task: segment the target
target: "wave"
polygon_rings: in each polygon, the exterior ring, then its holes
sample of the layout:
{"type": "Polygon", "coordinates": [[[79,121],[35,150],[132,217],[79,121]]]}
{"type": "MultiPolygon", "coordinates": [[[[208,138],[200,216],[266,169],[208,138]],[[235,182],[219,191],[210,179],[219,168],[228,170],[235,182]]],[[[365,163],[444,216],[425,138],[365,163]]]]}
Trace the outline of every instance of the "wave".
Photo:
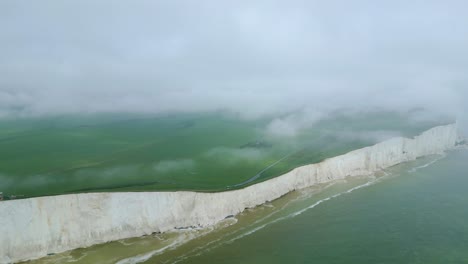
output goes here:
{"type": "Polygon", "coordinates": [[[134,264],[144,262],[148,260],[153,257],[162,253],[168,249],[174,248],[181,244],[183,244],[186,240],[182,238],[178,238],[170,244],[159,249],[155,250],[142,254],[132,257],[120,260],[121,261],[116,262],[116,264],[134,264]]]}
{"type": "MultiPolygon", "coordinates": [[[[281,217],[275,220],[255,228],[228,241],[227,243],[231,243],[239,239],[252,234],[259,230],[263,229],[265,227],[278,222],[295,217],[302,214],[307,211],[314,208],[319,205],[325,202],[330,200],[352,192],[359,189],[367,187],[374,184],[391,175],[391,174],[382,169],[384,176],[377,178],[375,178],[361,185],[359,185],[348,190],[322,199],[307,207],[303,209],[283,217],[281,217]]],[[[408,172],[414,172],[420,169],[425,168],[437,162],[446,157],[446,154],[441,154],[435,159],[425,164],[413,168],[408,172]]]]}
{"type": "Polygon", "coordinates": [[[425,168],[429,166],[446,157],[446,154],[440,154],[437,159],[436,157],[434,160],[430,161],[427,163],[420,166],[415,167],[409,170],[408,172],[413,173],[421,169],[425,168]]]}
{"type": "MultiPolygon", "coordinates": [[[[236,224],[238,220],[233,217],[221,221],[215,226],[211,226],[204,228],[196,228],[184,230],[175,230],[170,232],[179,234],[173,242],[168,245],[156,250],[150,251],[149,252],[132,257],[120,260],[115,264],[134,264],[144,262],[155,256],[159,255],[163,253],[168,250],[172,250],[194,239],[204,236],[212,231],[217,227],[224,228],[236,224]]],[[[159,238],[161,240],[165,240],[160,238],[159,238]]],[[[128,245],[135,244],[133,243],[128,245]]]]}
{"type": "MultiPolygon", "coordinates": [[[[299,200],[309,199],[314,193],[303,193],[298,197],[290,201],[284,205],[279,209],[257,220],[248,226],[226,234],[219,238],[195,249],[181,256],[179,256],[175,259],[170,262],[173,263],[177,263],[181,261],[189,258],[192,256],[197,256],[201,255],[206,252],[214,249],[222,245],[233,243],[235,241],[250,235],[266,227],[281,221],[298,216],[306,211],[311,209],[317,206],[322,203],[345,194],[348,194],[354,191],[371,185],[377,182],[378,178],[372,178],[372,180],[365,183],[357,186],[345,191],[320,200],[309,206],[305,208],[287,215],[268,222],[247,231],[238,235],[231,239],[224,241],[226,242],[217,243],[223,240],[230,236],[243,231],[250,228],[255,225],[268,220],[274,215],[279,213],[291,204],[299,200]],[[190,253],[195,253],[193,255],[190,253]]],[[[335,184],[336,183],[331,183],[324,187],[327,188],[335,184]]]]}
{"type": "Polygon", "coordinates": [[[311,205],[303,209],[283,217],[278,218],[273,221],[267,223],[251,230],[239,236],[232,239],[225,243],[231,243],[239,239],[254,233],[259,230],[263,229],[265,227],[278,222],[295,217],[321,204],[322,203],[327,201],[338,197],[342,195],[347,194],[359,189],[369,186],[374,183],[375,183],[376,179],[371,181],[367,182],[366,183],[352,188],[344,192],[336,194],[326,198],[322,199],[311,205]]]}

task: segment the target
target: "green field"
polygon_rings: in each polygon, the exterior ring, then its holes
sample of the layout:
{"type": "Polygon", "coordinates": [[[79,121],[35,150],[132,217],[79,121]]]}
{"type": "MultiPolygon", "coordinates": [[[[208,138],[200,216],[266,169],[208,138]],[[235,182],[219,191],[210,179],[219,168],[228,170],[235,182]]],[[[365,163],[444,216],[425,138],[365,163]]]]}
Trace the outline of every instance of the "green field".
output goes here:
{"type": "Polygon", "coordinates": [[[323,120],[310,127],[302,129],[294,136],[274,136],[265,132],[273,118],[265,118],[258,120],[244,120],[222,113],[157,115],[109,114],[6,119],[0,120],[0,190],[7,198],[19,198],[69,193],[115,191],[193,190],[202,191],[219,191],[242,187],[280,175],[300,165],[313,163],[377,142],[375,135],[391,131],[406,136],[413,136],[428,128],[441,123],[412,121],[403,114],[380,113],[349,116],[338,114],[323,120]]]}

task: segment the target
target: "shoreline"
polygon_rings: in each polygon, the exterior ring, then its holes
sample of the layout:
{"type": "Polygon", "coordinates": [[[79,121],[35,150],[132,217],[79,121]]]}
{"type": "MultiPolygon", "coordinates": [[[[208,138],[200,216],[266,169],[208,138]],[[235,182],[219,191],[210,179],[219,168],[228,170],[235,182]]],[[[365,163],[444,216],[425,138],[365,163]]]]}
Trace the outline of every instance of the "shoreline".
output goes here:
{"type": "Polygon", "coordinates": [[[13,200],[0,202],[0,221],[4,224],[0,225],[0,263],[16,262],[40,258],[52,253],[58,253],[74,249],[126,238],[142,236],[157,232],[166,232],[174,229],[195,226],[204,227],[213,225],[227,217],[276,199],[292,191],[344,178],[371,174],[386,168],[421,157],[440,153],[455,148],[464,141],[455,124],[431,128],[413,139],[395,138],[367,147],[325,160],[319,163],[302,166],[280,176],[240,189],[211,193],[185,191],[167,192],[131,192],[70,194],[13,200]]]}

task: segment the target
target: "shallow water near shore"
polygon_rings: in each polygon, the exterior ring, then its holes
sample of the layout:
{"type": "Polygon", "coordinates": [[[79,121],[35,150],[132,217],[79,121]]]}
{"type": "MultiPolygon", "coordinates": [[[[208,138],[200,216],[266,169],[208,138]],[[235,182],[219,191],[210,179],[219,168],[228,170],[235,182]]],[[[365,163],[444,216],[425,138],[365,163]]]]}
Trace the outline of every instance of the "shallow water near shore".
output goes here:
{"type": "Polygon", "coordinates": [[[228,218],[216,226],[203,229],[183,230],[118,241],[58,254],[28,263],[230,263],[438,263],[464,263],[468,262],[468,196],[466,192],[468,185],[468,151],[454,151],[445,156],[433,156],[397,166],[372,176],[344,180],[291,193],[275,201],[244,212],[234,218],[228,218]]]}

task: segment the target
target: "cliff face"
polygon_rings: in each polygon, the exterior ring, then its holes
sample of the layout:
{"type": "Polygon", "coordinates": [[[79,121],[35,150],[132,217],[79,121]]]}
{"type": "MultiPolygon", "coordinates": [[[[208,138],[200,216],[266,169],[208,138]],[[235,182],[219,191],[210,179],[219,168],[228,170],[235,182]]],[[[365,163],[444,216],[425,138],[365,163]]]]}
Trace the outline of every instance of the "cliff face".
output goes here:
{"type": "Polygon", "coordinates": [[[278,198],[291,191],[349,176],[367,175],[391,166],[423,156],[440,153],[453,148],[462,140],[455,124],[430,129],[414,139],[396,138],[368,147],[326,160],[320,163],[297,168],[279,177],[238,190],[216,193],[178,192],[95,193],[53,196],[0,202],[0,264],[42,257],[50,253],[56,253],[80,247],[85,247],[104,242],[170,230],[177,227],[200,226],[212,225],[230,215],[238,214],[246,208],[253,207],[278,198]]]}

